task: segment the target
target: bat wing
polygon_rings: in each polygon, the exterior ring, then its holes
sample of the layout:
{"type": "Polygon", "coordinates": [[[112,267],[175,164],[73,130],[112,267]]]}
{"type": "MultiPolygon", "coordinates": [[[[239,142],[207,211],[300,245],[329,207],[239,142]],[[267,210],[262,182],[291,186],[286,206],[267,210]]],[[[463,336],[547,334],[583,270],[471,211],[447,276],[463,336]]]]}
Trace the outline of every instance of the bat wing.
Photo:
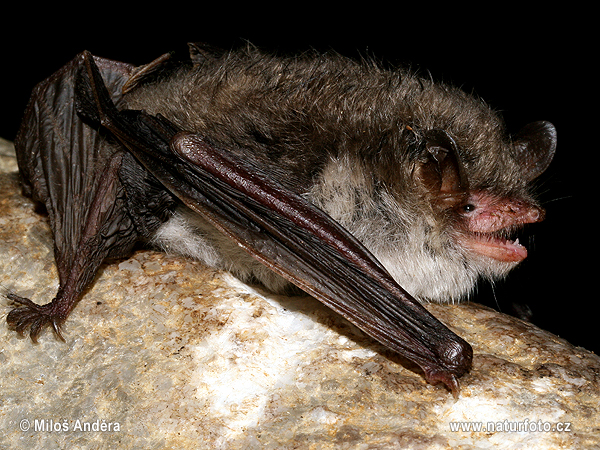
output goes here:
{"type": "Polygon", "coordinates": [[[152,116],[140,111],[118,111],[90,54],[86,56],[79,80],[78,101],[81,114],[101,124],[115,136],[160,183],[189,207],[207,219],[260,261],[351,321],[368,334],[420,366],[430,382],[444,382],[456,395],[458,391],[458,378],[471,368],[472,347],[442,324],[397,284],[378,261],[350,234],[326,214],[300,196],[272,181],[264,171],[222,149],[218,149],[195,134],[182,132],[162,116],[152,116]]]}
{"type": "MultiPolygon", "coordinates": [[[[94,277],[98,267],[106,257],[126,253],[137,239],[135,228],[127,211],[123,188],[117,176],[124,153],[120,144],[110,143],[106,133],[99,132],[86,124],[77,113],[73,100],[75,93],[75,77],[85,57],[81,54],[36,87],[33,92],[15,142],[24,191],[35,200],[43,203],[48,213],[54,240],[54,251],[61,285],[55,299],[46,305],[37,305],[27,299],[11,294],[10,298],[21,305],[9,313],[7,321],[21,333],[29,327],[34,342],[43,325],[51,324],[60,337],[60,325],[69,313],[85,288],[94,277]]],[[[123,85],[135,74],[133,66],[96,57],[96,64],[104,79],[112,101],[120,104],[123,85]]]]}
{"type": "MultiPolygon", "coordinates": [[[[96,204],[101,183],[100,175],[105,171],[118,150],[115,146],[105,145],[106,137],[85,124],[78,115],[73,104],[75,74],[83,59],[83,54],[78,56],[35,88],[15,141],[19,166],[26,194],[43,203],[48,211],[54,237],[56,257],[61,284],[65,282],[71,270],[72,256],[79,251],[88,220],[96,204]]],[[[133,66],[98,58],[96,62],[115,103],[120,103],[121,89],[133,70],[133,66]]],[[[120,189],[116,188],[104,193],[106,200],[100,207],[105,214],[108,206],[115,201],[120,189]]]]}

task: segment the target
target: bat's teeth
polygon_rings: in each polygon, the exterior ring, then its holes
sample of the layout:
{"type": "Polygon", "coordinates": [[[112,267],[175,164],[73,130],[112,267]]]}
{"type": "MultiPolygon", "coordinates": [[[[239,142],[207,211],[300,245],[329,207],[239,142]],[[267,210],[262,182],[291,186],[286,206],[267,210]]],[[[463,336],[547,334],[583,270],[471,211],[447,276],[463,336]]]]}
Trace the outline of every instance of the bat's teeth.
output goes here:
{"type": "Polygon", "coordinates": [[[520,243],[518,237],[514,241],[499,233],[474,233],[462,242],[477,253],[504,262],[519,262],[526,258],[527,254],[527,249],[520,243]]]}

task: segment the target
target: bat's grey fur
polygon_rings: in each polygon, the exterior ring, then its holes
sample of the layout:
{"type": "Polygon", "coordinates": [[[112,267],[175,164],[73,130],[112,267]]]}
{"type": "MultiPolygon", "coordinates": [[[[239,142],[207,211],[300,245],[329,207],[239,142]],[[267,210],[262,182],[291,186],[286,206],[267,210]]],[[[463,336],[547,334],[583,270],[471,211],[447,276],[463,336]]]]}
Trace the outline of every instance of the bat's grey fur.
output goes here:
{"type": "MultiPolygon", "coordinates": [[[[469,293],[479,277],[497,278],[506,274],[517,263],[493,260],[475,253],[461,243],[458,212],[435,209],[414,178],[415,161],[403,139],[404,130],[444,130],[455,140],[469,182],[470,192],[485,192],[486,198],[515,199],[534,205],[527,187],[528,175],[521,167],[499,116],[480,100],[461,91],[402,70],[387,70],[371,62],[356,62],[338,55],[305,55],[294,58],[269,56],[251,48],[200,62],[192,68],[182,69],[167,81],[142,86],[125,97],[126,107],[162,114],[183,129],[199,133],[217,145],[235,152],[242,152],[261,166],[269,167],[270,176],[304,196],[323,209],[352,233],[380,260],[402,287],[421,300],[454,301],[469,293]]],[[[244,279],[256,279],[275,292],[284,289],[288,283],[252,258],[198,216],[183,209],[157,231],[154,242],[169,251],[175,251],[199,258],[212,266],[229,269],[244,279]]]]}

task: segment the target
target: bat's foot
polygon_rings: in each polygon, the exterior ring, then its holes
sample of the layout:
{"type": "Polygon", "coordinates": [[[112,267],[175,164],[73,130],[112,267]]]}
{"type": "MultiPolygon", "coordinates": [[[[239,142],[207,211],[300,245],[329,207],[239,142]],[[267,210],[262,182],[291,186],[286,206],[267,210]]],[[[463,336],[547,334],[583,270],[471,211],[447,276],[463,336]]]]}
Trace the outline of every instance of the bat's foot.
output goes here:
{"type": "Polygon", "coordinates": [[[36,344],[39,335],[43,328],[50,325],[58,338],[64,341],[60,327],[65,317],[56,309],[57,304],[56,301],[43,305],[34,304],[31,300],[12,294],[6,295],[10,300],[19,305],[9,312],[7,318],[7,322],[9,326],[22,336],[29,330],[29,334],[32,341],[36,344]]]}

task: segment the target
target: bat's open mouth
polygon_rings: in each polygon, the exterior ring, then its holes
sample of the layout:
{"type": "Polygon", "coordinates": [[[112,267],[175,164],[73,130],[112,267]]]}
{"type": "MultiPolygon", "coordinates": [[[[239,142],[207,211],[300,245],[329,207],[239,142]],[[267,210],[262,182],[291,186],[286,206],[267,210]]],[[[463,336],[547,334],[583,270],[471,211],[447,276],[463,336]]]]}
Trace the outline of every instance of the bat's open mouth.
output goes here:
{"type": "Polygon", "coordinates": [[[527,257],[527,249],[519,243],[519,239],[512,240],[508,238],[500,236],[495,233],[472,233],[464,240],[464,244],[472,250],[481,255],[503,262],[519,262],[523,260],[527,257]]]}

